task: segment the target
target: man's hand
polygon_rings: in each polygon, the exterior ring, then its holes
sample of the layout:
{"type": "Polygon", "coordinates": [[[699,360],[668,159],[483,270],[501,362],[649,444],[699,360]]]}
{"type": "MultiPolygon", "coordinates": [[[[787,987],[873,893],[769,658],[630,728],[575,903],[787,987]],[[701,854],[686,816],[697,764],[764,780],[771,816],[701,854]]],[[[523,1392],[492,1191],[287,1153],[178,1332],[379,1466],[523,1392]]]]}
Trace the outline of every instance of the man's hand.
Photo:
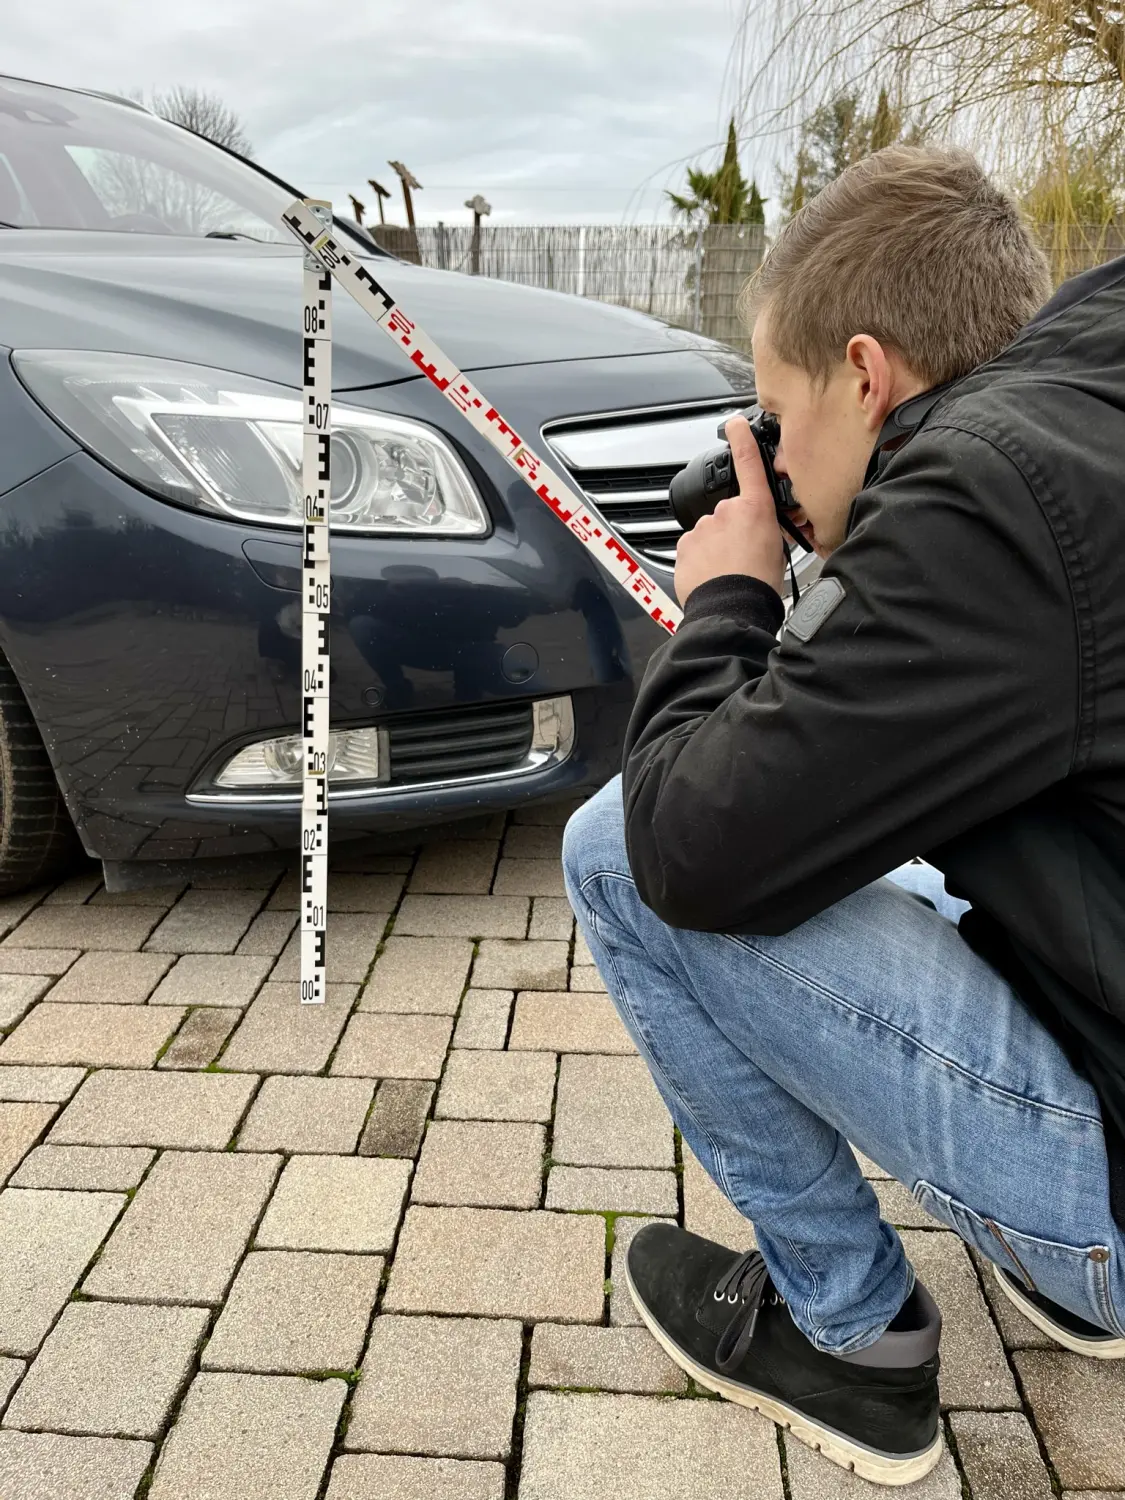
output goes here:
{"type": "Polygon", "coordinates": [[[726,430],[739,483],[739,494],[720,502],[712,514],[701,519],[692,530],[681,536],[677,548],[674,584],[678,600],[682,606],[696,587],[713,578],[736,573],[759,578],[781,595],[784,577],[785,553],[781,531],[756,443],[745,418],[739,415],[727,421],[726,430]]]}

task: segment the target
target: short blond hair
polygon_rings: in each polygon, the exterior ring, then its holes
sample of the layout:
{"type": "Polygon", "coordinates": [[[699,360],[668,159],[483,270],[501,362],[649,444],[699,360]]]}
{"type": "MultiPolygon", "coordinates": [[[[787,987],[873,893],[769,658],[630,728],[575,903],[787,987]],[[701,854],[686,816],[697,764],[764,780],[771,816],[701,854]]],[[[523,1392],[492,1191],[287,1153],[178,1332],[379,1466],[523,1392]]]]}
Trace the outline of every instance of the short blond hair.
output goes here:
{"type": "Polygon", "coordinates": [[[894,348],[914,373],[932,386],[960,377],[1000,352],[1051,294],[1049,267],[1012,198],[992,183],[971,154],[956,148],[889,146],[851,166],[810,201],[787,224],[744,292],[743,311],[749,322],[766,308],[770,341],[778,356],[822,381],[843,358],[850,337],[863,332],[894,348]]]}

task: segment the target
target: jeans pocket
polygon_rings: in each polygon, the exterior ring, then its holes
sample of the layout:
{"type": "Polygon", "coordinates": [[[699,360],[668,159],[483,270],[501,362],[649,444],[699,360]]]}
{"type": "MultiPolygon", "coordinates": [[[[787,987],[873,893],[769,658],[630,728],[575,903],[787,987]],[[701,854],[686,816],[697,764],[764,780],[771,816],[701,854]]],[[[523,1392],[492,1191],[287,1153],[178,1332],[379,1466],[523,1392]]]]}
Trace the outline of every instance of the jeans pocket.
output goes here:
{"type": "Polygon", "coordinates": [[[1112,1248],[1103,1244],[1075,1246],[1024,1233],[976,1211],[921,1178],[914,1186],[913,1199],[927,1212],[953,1230],[964,1240],[1027,1287],[1098,1325],[1125,1338],[1125,1330],[1115,1308],[1111,1282],[1112,1248]]]}

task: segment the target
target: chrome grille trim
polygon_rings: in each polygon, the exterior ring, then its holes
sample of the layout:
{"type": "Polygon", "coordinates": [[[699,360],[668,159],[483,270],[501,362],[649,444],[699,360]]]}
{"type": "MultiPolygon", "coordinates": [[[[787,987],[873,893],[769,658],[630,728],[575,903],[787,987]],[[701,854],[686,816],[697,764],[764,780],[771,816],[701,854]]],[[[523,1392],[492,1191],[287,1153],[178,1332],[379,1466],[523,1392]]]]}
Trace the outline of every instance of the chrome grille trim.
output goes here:
{"type": "Polygon", "coordinates": [[[680,411],[642,421],[631,420],[614,424],[603,418],[587,418],[588,425],[552,425],[547,439],[568,466],[580,469],[611,467],[617,469],[670,465],[681,467],[697,452],[717,442],[716,429],[718,422],[744,408],[749,402],[733,397],[721,402],[712,402],[694,412],[680,411]]]}
{"type": "Polygon", "coordinates": [[[682,530],[672,514],[668,492],[669,481],[694,455],[717,442],[716,430],[720,421],[749,405],[753,398],[749,392],[744,397],[734,396],[683,406],[598,414],[546,424],[542,432],[543,440],[563,462],[590,503],[621,537],[629,542],[649,561],[670,569],[675,563],[675,544],[682,530]]]}
{"type": "MultiPolygon", "coordinates": [[[[668,501],[668,490],[663,488],[628,490],[615,490],[607,492],[600,492],[604,498],[604,493],[609,493],[614,501],[621,505],[630,504],[659,503],[668,501]]],[[[592,485],[591,493],[599,493],[592,485]]]]}
{"type": "MultiPolygon", "coordinates": [[[[617,523],[617,529],[625,536],[644,532],[651,533],[668,533],[678,536],[681,531],[679,524],[674,518],[666,519],[643,520],[633,521],[621,521],[617,523]]],[[[667,491],[660,492],[663,498],[667,501],[667,491]]]]}

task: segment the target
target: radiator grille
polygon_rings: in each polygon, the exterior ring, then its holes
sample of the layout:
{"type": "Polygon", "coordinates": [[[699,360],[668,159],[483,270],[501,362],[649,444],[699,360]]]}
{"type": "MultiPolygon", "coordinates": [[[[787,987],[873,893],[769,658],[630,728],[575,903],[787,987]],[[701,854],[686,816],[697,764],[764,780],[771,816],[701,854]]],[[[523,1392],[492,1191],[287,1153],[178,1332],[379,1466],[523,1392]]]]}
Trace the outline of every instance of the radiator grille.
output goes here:
{"type": "Polygon", "coordinates": [[[671,568],[681,529],[673,514],[667,492],[672,478],[697,453],[718,443],[717,428],[721,419],[744,407],[752,399],[749,395],[686,410],[678,409],[664,413],[631,413],[620,418],[600,417],[553,427],[544,434],[589,500],[619,534],[649,560],[671,568]]]}

